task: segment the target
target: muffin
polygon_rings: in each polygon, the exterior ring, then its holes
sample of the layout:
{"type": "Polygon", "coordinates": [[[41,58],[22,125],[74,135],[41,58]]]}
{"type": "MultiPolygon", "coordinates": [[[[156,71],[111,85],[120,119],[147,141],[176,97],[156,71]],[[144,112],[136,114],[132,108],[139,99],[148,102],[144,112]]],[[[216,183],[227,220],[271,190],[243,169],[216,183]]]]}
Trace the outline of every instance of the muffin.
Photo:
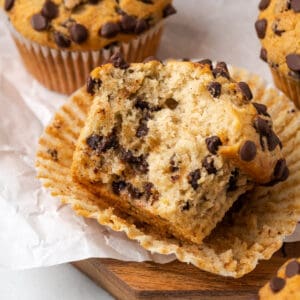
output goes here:
{"type": "Polygon", "coordinates": [[[271,279],[270,282],[265,285],[259,292],[259,300],[266,300],[270,299],[275,300],[295,300],[300,299],[300,259],[293,259],[288,261],[285,265],[280,268],[276,276],[271,279]]]}
{"type": "Polygon", "coordinates": [[[255,28],[262,45],[260,56],[262,60],[268,63],[272,73],[275,85],[294,101],[298,108],[300,107],[300,49],[298,46],[300,35],[300,3],[296,0],[282,1],[284,0],[262,0],[259,5],[260,12],[259,17],[255,24],[255,28]]]}
{"type": "Polygon", "coordinates": [[[148,223],[160,233],[198,244],[208,235],[240,195],[252,188],[254,183],[273,184],[288,177],[288,169],[281,152],[281,142],[272,128],[272,121],[265,106],[252,102],[252,92],[245,82],[236,82],[231,79],[225,63],[220,62],[213,68],[211,62],[203,61],[199,63],[170,61],[165,64],[155,60],[130,65],[119,56],[114,56],[111,64],[106,64],[93,70],[87,84],[87,91],[95,97],[90,112],[77,144],[73,158],[72,173],[75,181],[92,187],[92,191],[105,199],[109,205],[116,207],[133,216],[141,222],[148,223]]]}
{"type": "Polygon", "coordinates": [[[154,55],[158,47],[163,25],[164,19],[177,11],[172,7],[171,0],[118,0],[41,0],[37,1],[15,0],[0,0],[4,9],[7,13],[11,32],[25,65],[28,70],[38,81],[51,90],[67,94],[71,93],[84,84],[90,71],[105,62],[115,53],[121,51],[128,61],[141,61],[146,57],[154,55]]]}

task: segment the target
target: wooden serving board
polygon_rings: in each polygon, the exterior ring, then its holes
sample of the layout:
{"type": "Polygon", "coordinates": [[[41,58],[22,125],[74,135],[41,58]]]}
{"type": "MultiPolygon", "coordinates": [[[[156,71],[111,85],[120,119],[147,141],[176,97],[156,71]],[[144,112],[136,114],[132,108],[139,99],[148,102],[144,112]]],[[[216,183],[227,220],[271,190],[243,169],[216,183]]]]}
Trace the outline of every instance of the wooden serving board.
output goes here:
{"type": "Polygon", "coordinates": [[[201,271],[193,266],[176,261],[166,264],[157,264],[150,262],[141,263],[131,262],[126,262],[110,259],[90,259],[72,263],[77,268],[106,290],[116,298],[124,300],[159,299],[201,299],[205,300],[220,299],[218,300],[254,299],[259,289],[275,274],[277,270],[288,258],[300,256],[300,242],[287,244],[268,261],[261,261],[255,270],[241,279],[226,278],[201,271]]]}

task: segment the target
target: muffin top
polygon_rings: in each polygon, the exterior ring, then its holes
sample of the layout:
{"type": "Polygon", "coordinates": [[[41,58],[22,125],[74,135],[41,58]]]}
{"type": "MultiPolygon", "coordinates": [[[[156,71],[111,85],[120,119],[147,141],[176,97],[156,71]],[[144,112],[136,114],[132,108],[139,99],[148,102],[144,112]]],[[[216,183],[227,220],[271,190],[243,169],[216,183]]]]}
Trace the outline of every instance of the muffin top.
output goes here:
{"type": "Polygon", "coordinates": [[[269,283],[268,283],[260,290],[259,295],[259,299],[264,300],[273,299],[271,300],[290,299],[300,299],[300,259],[293,259],[288,261],[284,266],[280,268],[277,275],[271,279],[269,283]]]}
{"type": "Polygon", "coordinates": [[[0,0],[0,2],[8,14],[10,20],[15,29],[25,37],[41,45],[57,49],[80,50],[97,50],[110,45],[115,45],[119,42],[126,42],[134,38],[148,30],[164,18],[176,12],[171,3],[171,0],[34,0],[30,1],[22,0],[0,0]]]}
{"type": "Polygon", "coordinates": [[[294,78],[300,78],[300,48],[298,42],[300,38],[300,0],[261,0],[259,6],[260,12],[259,17],[255,24],[256,32],[262,43],[261,55],[261,59],[269,63],[272,68],[276,68],[283,73],[294,78]]]}

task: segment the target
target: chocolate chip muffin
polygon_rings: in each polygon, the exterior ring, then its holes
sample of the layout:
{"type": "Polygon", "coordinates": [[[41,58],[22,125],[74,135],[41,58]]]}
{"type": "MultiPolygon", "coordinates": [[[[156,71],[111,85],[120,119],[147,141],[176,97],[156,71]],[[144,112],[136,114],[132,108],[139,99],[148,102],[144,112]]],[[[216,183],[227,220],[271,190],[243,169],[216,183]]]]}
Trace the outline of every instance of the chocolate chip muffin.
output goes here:
{"type": "Polygon", "coordinates": [[[265,285],[259,292],[259,299],[266,300],[270,299],[274,300],[278,299],[279,300],[283,299],[290,300],[295,300],[300,299],[300,259],[292,259],[287,262],[284,266],[280,268],[277,275],[270,280],[270,282],[265,285]]]}
{"type": "Polygon", "coordinates": [[[298,44],[300,33],[299,29],[300,21],[300,0],[261,0],[259,6],[260,12],[259,17],[255,24],[257,35],[261,42],[262,46],[260,54],[261,59],[269,64],[276,86],[295,102],[298,107],[300,107],[300,51],[298,44]]]}
{"type": "Polygon", "coordinates": [[[170,61],[164,64],[159,61],[148,59],[145,63],[129,64],[118,54],[112,57],[112,63],[104,65],[92,71],[87,84],[87,90],[94,98],[88,118],[79,138],[73,159],[72,174],[75,181],[87,186],[96,194],[110,205],[119,209],[152,226],[160,233],[199,244],[212,230],[240,195],[251,189],[254,183],[269,185],[285,180],[288,176],[289,172],[281,152],[281,142],[272,128],[272,121],[264,105],[252,102],[252,93],[246,83],[232,81],[225,62],[218,62],[214,68],[210,60],[204,60],[198,63],[188,62],[170,61]]]}
{"type": "Polygon", "coordinates": [[[128,61],[142,61],[144,58],[155,54],[162,32],[163,20],[177,11],[172,7],[171,0],[79,0],[38,0],[29,2],[25,0],[1,0],[4,9],[7,13],[11,30],[17,46],[28,70],[36,79],[50,89],[59,92],[69,94],[83,85],[90,71],[94,68],[106,62],[112,54],[121,51],[128,61]]]}

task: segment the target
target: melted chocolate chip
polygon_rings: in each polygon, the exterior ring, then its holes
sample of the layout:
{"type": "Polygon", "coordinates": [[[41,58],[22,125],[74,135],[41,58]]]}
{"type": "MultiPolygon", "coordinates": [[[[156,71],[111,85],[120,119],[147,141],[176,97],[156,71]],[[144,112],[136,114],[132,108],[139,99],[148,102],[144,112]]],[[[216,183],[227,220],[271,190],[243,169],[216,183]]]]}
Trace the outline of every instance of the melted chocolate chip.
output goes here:
{"type": "Polygon", "coordinates": [[[205,143],[206,141],[207,149],[208,149],[210,153],[215,154],[217,154],[217,152],[219,148],[222,144],[222,143],[219,137],[217,136],[212,136],[208,138],[206,138],[205,143]]]}
{"type": "Polygon", "coordinates": [[[154,4],[153,1],[154,0],[137,0],[146,4],[154,4]]]}
{"type": "Polygon", "coordinates": [[[214,165],[214,160],[212,156],[210,155],[208,155],[203,159],[202,164],[202,165],[206,170],[209,175],[212,174],[216,174],[217,172],[217,170],[214,165]]]}
{"type": "Polygon", "coordinates": [[[255,157],[257,153],[257,149],[255,143],[251,141],[247,140],[243,145],[240,150],[240,158],[244,161],[248,162],[252,161],[255,157]]]}
{"type": "Polygon", "coordinates": [[[90,4],[94,4],[92,5],[98,4],[100,0],[88,0],[89,5],[90,4]]]}
{"type": "Polygon", "coordinates": [[[262,48],[260,52],[260,57],[263,61],[267,62],[268,61],[267,54],[267,50],[264,48],[262,48]]]}
{"type": "Polygon", "coordinates": [[[48,149],[47,152],[51,157],[53,161],[58,161],[58,151],[55,149],[48,149]]]}
{"type": "Polygon", "coordinates": [[[149,110],[150,108],[150,106],[148,102],[141,100],[141,98],[137,98],[135,105],[135,109],[136,108],[143,110],[149,110]]]}
{"type": "Polygon", "coordinates": [[[299,72],[300,70],[300,55],[298,54],[290,54],[286,56],[286,62],[290,70],[294,71],[295,72],[299,72]]]}
{"type": "Polygon", "coordinates": [[[163,10],[163,18],[165,18],[171,15],[176,14],[177,11],[176,10],[172,5],[173,4],[168,4],[163,10]]]}
{"type": "Polygon", "coordinates": [[[120,156],[121,160],[122,160],[130,165],[132,165],[134,168],[142,173],[147,173],[149,167],[147,162],[144,156],[142,155],[138,156],[134,156],[131,150],[126,151],[125,149],[121,148],[120,152],[120,156]]]}
{"type": "Polygon", "coordinates": [[[144,184],[144,195],[147,201],[148,200],[151,198],[151,197],[153,193],[153,189],[154,187],[153,183],[149,182],[148,182],[144,184]]]}
{"type": "Polygon", "coordinates": [[[5,10],[8,11],[12,9],[14,5],[15,0],[5,0],[4,7],[5,10]]]}
{"type": "Polygon", "coordinates": [[[41,13],[41,14],[49,20],[51,20],[57,17],[59,12],[58,7],[55,3],[50,0],[46,1],[42,8],[41,13]]]}
{"type": "Polygon", "coordinates": [[[76,43],[80,44],[86,41],[88,37],[88,32],[86,28],[83,25],[79,24],[74,24],[70,26],[69,30],[71,39],[76,43]]]}
{"type": "Polygon", "coordinates": [[[209,83],[209,84],[207,88],[211,95],[215,98],[219,98],[221,94],[221,89],[222,87],[220,83],[218,82],[213,82],[209,83]]]}
{"type": "Polygon", "coordinates": [[[257,34],[257,35],[260,39],[264,39],[266,33],[267,25],[267,20],[265,19],[260,19],[262,20],[257,20],[255,23],[255,27],[257,34]]]}
{"type": "Polygon", "coordinates": [[[161,61],[155,57],[154,56],[150,56],[146,58],[143,60],[143,63],[151,62],[152,61],[156,61],[161,63],[161,61]]]}
{"type": "Polygon", "coordinates": [[[123,57],[123,56],[120,52],[116,52],[118,53],[113,54],[110,59],[110,60],[115,68],[126,69],[130,66],[129,65],[125,60],[123,57]]]}
{"type": "Polygon", "coordinates": [[[230,75],[226,64],[225,62],[219,62],[215,65],[217,66],[213,69],[213,74],[215,77],[219,77],[220,76],[224,77],[228,79],[230,79],[230,75]]]}
{"type": "Polygon", "coordinates": [[[120,25],[121,25],[122,32],[127,33],[134,33],[135,31],[137,21],[135,17],[124,14],[121,19],[120,25]]]}
{"type": "Polygon", "coordinates": [[[242,94],[244,99],[247,101],[251,101],[253,98],[252,92],[251,91],[247,83],[243,82],[239,82],[238,84],[239,90],[240,90],[242,94]]]}
{"type": "Polygon", "coordinates": [[[95,134],[94,134],[90,136],[86,139],[87,146],[88,145],[91,149],[96,150],[101,141],[102,141],[103,137],[99,135],[95,134]]]}
{"type": "Polygon", "coordinates": [[[141,120],[136,132],[136,137],[140,138],[146,136],[148,134],[149,130],[148,126],[147,128],[147,123],[145,121],[141,120]]]}
{"type": "Polygon", "coordinates": [[[239,170],[238,169],[234,169],[236,170],[232,171],[230,176],[227,190],[229,192],[237,190],[237,183],[239,174],[239,170]]]}
{"type": "Polygon", "coordinates": [[[177,167],[175,160],[174,162],[174,158],[173,156],[170,160],[170,169],[169,167],[170,172],[171,172],[173,173],[178,171],[179,169],[178,165],[177,167]]]}
{"type": "Polygon", "coordinates": [[[269,117],[270,117],[270,116],[267,111],[267,107],[264,105],[259,103],[253,102],[252,103],[253,105],[258,113],[258,114],[263,115],[269,117]]]}
{"type": "Polygon", "coordinates": [[[261,0],[259,4],[259,8],[260,10],[264,10],[269,6],[270,2],[270,0],[261,0]]]}
{"type": "Polygon", "coordinates": [[[188,200],[184,205],[183,205],[181,210],[184,211],[186,211],[190,209],[190,204],[188,200]]]}
{"type": "Polygon", "coordinates": [[[296,260],[292,260],[294,261],[289,262],[287,266],[286,267],[285,273],[288,278],[295,276],[300,274],[300,265],[298,261],[296,260]]]}
{"type": "Polygon", "coordinates": [[[139,34],[145,31],[149,28],[149,25],[146,20],[142,19],[138,19],[136,22],[136,24],[134,32],[135,34],[139,34]]]}
{"type": "Polygon", "coordinates": [[[204,65],[208,65],[212,71],[213,69],[213,65],[211,60],[209,59],[204,59],[197,62],[198,63],[204,65]]]}
{"type": "Polygon", "coordinates": [[[167,100],[166,98],[165,104],[168,108],[172,110],[176,109],[176,107],[177,107],[179,103],[174,99],[172,98],[168,98],[167,100]]]}
{"type": "Polygon", "coordinates": [[[137,188],[133,186],[133,185],[129,183],[130,184],[127,184],[128,193],[130,194],[132,198],[136,199],[140,199],[143,195],[143,192],[142,192],[137,188]]]}
{"type": "Polygon", "coordinates": [[[279,20],[275,20],[272,26],[272,30],[276,35],[280,36],[286,31],[282,29],[280,29],[282,30],[278,29],[279,23],[278,25],[279,20]]]}
{"type": "Polygon", "coordinates": [[[283,278],[275,277],[273,277],[270,282],[270,287],[273,292],[276,293],[280,291],[284,288],[286,282],[285,281],[283,278]]]}
{"type": "Polygon", "coordinates": [[[99,153],[105,152],[112,148],[116,149],[118,146],[118,142],[115,130],[113,129],[111,133],[107,136],[102,136],[95,134],[94,134],[90,136],[86,139],[86,143],[88,144],[90,148],[98,152],[99,153]]]}
{"type": "Polygon", "coordinates": [[[62,48],[66,48],[70,47],[71,43],[70,39],[66,36],[63,34],[59,32],[54,32],[54,40],[57,45],[62,48]]]}
{"type": "Polygon", "coordinates": [[[100,28],[99,33],[100,36],[107,38],[112,38],[116,36],[121,30],[119,23],[109,22],[105,24],[100,28]]]}
{"type": "Polygon", "coordinates": [[[276,164],[273,175],[275,179],[275,180],[280,181],[284,181],[288,178],[289,174],[289,170],[287,166],[286,161],[285,159],[280,159],[276,164]]]}
{"type": "Polygon", "coordinates": [[[95,93],[95,89],[99,89],[102,83],[102,81],[101,80],[97,78],[93,78],[89,76],[87,80],[87,82],[86,89],[89,94],[94,95],[95,93]]]}
{"type": "Polygon", "coordinates": [[[198,181],[201,177],[200,169],[196,169],[195,171],[191,172],[188,176],[188,182],[192,187],[195,191],[199,186],[198,181]]]}
{"type": "Polygon", "coordinates": [[[39,14],[34,14],[31,18],[31,24],[34,30],[39,31],[43,31],[47,29],[48,27],[48,20],[42,15],[38,13],[39,14]]]}
{"type": "Polygon", "coordinates": [[[127,185],[125,181],[121,180],[119,181],[113,181],[112,184],[112,190],[114,194],[119,195],[120,195],[120,192],[126,189],[127,185]]]}
{"type": "Polygon", "coordinates": [[[300,12],[300,1],[298,0],[291,0],[290,3],[291,8],[297,13],[300,12]]]}

